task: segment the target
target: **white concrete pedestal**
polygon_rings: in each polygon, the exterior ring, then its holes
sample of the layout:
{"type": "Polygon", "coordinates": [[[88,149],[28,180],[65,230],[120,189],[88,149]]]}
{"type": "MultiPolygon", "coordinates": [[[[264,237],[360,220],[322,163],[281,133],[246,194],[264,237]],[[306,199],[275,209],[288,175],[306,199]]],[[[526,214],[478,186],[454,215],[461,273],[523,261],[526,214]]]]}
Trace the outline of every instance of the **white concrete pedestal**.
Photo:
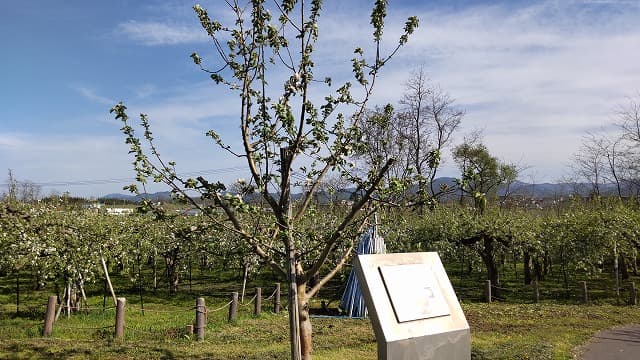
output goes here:
{"type": "Polygon", "coordinates": [[[467,360],[471,359],[470,329],[444,268],[436,252],[420,253],[358,255],[355,262],[356,269],[378,344],[378,360],[418,360],[442,359],[447,360],[467,360]]]}

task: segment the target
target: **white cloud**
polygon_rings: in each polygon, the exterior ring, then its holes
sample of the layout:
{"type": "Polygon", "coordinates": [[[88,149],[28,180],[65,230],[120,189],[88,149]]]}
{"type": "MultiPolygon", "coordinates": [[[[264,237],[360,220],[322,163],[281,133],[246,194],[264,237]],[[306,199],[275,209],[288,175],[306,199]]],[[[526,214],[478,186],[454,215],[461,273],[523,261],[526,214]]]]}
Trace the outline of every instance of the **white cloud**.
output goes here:
{"type": "MultiPolygon", "coordinates": [[[[407,15],[419,15],[420,27],[379,77],[371,106],[398,102],[411,70],[423,66],[428,75],[455,99],[458,104],[468,110],[462,125],[463,132],[484,128],[485,140],[490,150],[500,158],[533,166],[546,182],[560,178],[572,153],[578,150],[581,137],[586,130],[598,128],[611,120],[611,115],[626,98],[637,93],[640,80],[640,28],[637,19],[638,2],[565,1],[544,1],[522,6],[506,3],[444,10],[431,7],[409,9],[390,6],[383,49],[392,49],[400,35],[407,15]]],[[[140,96],[139,103],[130,106],[149,114],[159,141],[163,140],[171,153],[176,148],[202,148],[217,152],[202,135],[209,128],[219,130],[225,139],[237,139],[237,96],[224,92],[211,93],[214,85],[207,83],[162,99],[140,96]]],[[[372,54],[373,46],[368,16],[370,8],[363,12],[363,1],[358,5],[329,3],[320,24],[320,41],[317,46],[315,77],[332,76],[335,85],[351,79],[351,59],[355,46],[362,46],[367,54],[372,54]]],[[[199,27],[156,22],[129,21],[118,25],[119,32],[148,46],[204,41],[207,35],[199,27]]],[[[220,14],[229,20],[229,14],[223,10],[220,14]]],[[[271,86],[278,87],[281,83],[270,81],[271,86]]]]}
{"type": "Polygon", "coordinates": [[[74,89],[78,92],[84,97],[92,101],[102,105],[112,105],[116,103],[115,101],[109,98],[97,94],[95,90],[84,86],[74,86],[74,89]]]}
{"type": "MultiPolygon", "coordinates": [[[[614,8],[597,15],[587,4],[554,2],[549,1],[518,9],[508,5],[480,6],[457,12],[425,12],[420,15],[422,25],[418,35],[411,39],[407,48],[400,51],[410,54],[396,59],[407,70],[423,64],[426,72],[468,110],[462,125],[465,130],[476,128],[485,129],[485,139],[490,150],[500,157],[513,161],[520,161],[538,168],[537,173],[546,176],[545,181],[558,179],[572,153],[578,150],[581,137],[587,129],[596,129],[610,121],[615,108],[629,96],[636,93],[640,82],[640,29],[636,14],[614,8]]],[[[391,98],[397,98],[403,89],[398,85],[409,73],[394,64],[393,76],[381,81],[379,90],[391,98]]]]}
{"type": "Polygon", "coordinates": [[[153,84],[143,84],[143,85],[136,87],[134,90],[135,95],[139,98],[148,98],[156,93],[157,89],[157,87],[153,84]]]}
{"type": "MultiPolygon", "coordinates": [[[[637,96],[640,84],[640,24],[637,20],[638,2],[571,1],[567,2],[546,1],[520,7],[507,3],[452,10],[414,9],[399,9],[392,2],[385,31],[385,49],[392,48],[401,32],[406,16],[415,14],[420,17],[420,28],[383,71],[370,106],[398,102],[411,70],[423,66],[428,75],[455,99],[457,104],[467,109],[462,130],[484,129],[485,140],[491,152],[505,160],[532,166],[538,182],[561,179],[572,153],[578,150],[584,132],[610,122],[618,106],[627,104],[627,96],[637,96]],[[606,6],[608,11],[596,12],[592,6],[606,6]]],[[[241,161],[228,156],[203,135],[208,129],[215,129],[228,141],[238,141],[238,96],[208,81],[193,85],[178,81],[182,87],[169,87],[145,83],[131,85],[135,98],[127,101],[131,118],[140,112],[148,114],[162,155],[178,163],[179,171],[193,171],[237,166],[241,161]]],[[[88,131],[84,135],[66,136],[41,136],[0,132],[0,162],[14,168],[19,178],[40,181],[119,178],[132,176],[131,160],[122,136],[104,137],[88,135],[88,131]]],[[[368,54],[372,53],[371,32],[367,10],[343,2],[327,4],[328,10],[321,21],[315,75],[318,79],[331,74],[335,86],[352,78],[350,59],[356,46],[362,46],[368,54]]],[[[119,24],[116,33],[146,46],[204,42],[207,36],[195,21],[188,23],[185,15],[172,18],[169,13],[163,21],[132,20],[119,24]]],[[[76,90],[84,97],[100,104],[111,105],[115,103],[89,86],[75,86],[76,90]]],[[[442,175],[458,175],[450,161],[442,175]]],[[[93,195],[118,190],[118,185],[109,190],[95,189],[93,195]]],[[[283,83],[270,80],[270,86],[278,90],[283,83]]],[[[103,112],[95,118],[105,118],[103,112]]]]}
{"type": "Polygon", "coordinates": [[[25,146],[25,142],[21,139],[19,135],[14,133],[0,133],[0,148],[10,149],[13,148],[21,147],[25,146]]]}
{"type": "MultiPolygon", "coordinates": [[[[619,105],[638,92],[640,77],[640,24],[637,19],[638,3],[626,2],[597,3],[581,1],[544,1],[522,6],[509,3],[498,5],[481,5],[453,10],[427,10],[395,9],[391,3],[383,48],[392,49],[400,35],[407,15],[419,15],[420,27],[408,43],[381,73],[370,106],[398,102],[411,70],[423,66],[428,75],[455,99],[458,104],[468,110],[462,125],[462,132],[483,128],[486,142],[491,152],[505,160],[533,166],[546,182],[560,179],[572,154],[578,150],[582,135],[611,121],[611,115],[619,105]]],[[[371,30],[362,8],[339,5],[329,5],[340,9],[329,8],[320,24],[320,36],[314,74],[318,79],[331,74],[336,85],[350,79],[350,59],[356,46],[362,46],[367,54],[372,54],[371,30]]],[[[201,117],[210,109],[200,105],[201,117]]],[[[234,107],[217,97],[215,102],[234,107]]],[[[231,95],[230,102],[238,99],[231,95]]]]}
{"type": "Polygon", "coordinates": [[[169,45],[174,45],[178,44],[204,42],[208,38],[201,28],[195,26],[177,25],[169,24],[160,22],[148,21],[143,22],[134,20],[130,20],[126,22],[117,25],[116,32],[123,35],[132,40],[148,46],[169,45]]]}
{"type": "MultiPolygon", "coordinates": [[[[2,142],[0,156],[0,162],[13,170],[17,180],[27,180],[37,183],[49,183],[57,181],[71,181],[95,179],[107,179],[129,177],[133,177],[127,157],[126,148],[121,139],[115,136],[90,136],[86,134],[68,135],[58,135],[52,134],[42,135],[23,133],[0,134],[0,140],[8,137],[14,140],[9,143],[2,142]]],[[[92,188],[67,188],[57,187],[56,190],[61,191],[71,190],[71,194],[96,195],[92,188]]],[[[46,187],[42,193],[46,194],[55,188],[46,187]]],[[[122,184],[112,184],[111,189],[121,188],[122,184]]]]}
{"type": "MultiPolygon", "coordinates": [[[[205,81],[179,90],[165,96],[161,97],[139,99],[126,103],[129,115],[141,113],[147,114],[153,127],[154,133],[166,137],[168,141],[184,141],[179,137],[187,134],[201,136],[207,131],[216,128],[228,129],[228,123],[236,124],[231,119],[236,120],[239,98],[225,93],[221,87],[217,87],[210,81],[205,81]]],[[[232,127],[237,130],[237,125],[232,127]]]]}
{"type": "MultiPolygon", "coordinates": [[[[131,163],[133,159],[122,136],[96,136],[85,133],[69,135],[42,135],[23,133],[0,133],[0,162],[12,170],[15,177],[20,181],[27,180],[43,186],[42,194],[46,196],[53,191],[60,193],[67,191],[76,196],[98,196],[116,192],[123,193],[122,187],[131,183],[135,175],[131,163]]],[[[223,181],[230,182],[238,176],[247,176],[240,171],[230,169],[239,166],[239,161],[226,156],[218,149],[208,143],[202,134],[178,134],[172,137],[175,141],[166,141],[167,137],[160,140],[159,148],[165,161],[169,159],[176,161],[178,173],[188,173],[199,172],[216,173],[212,170],[228,169],[217,174],[223,181]]],[[[166,186],[150,182],[147,186],[147,190],[152,192],[169,190],[166,186]]],[[[0,176],[0,184],[5,183],[0,176]]]]}

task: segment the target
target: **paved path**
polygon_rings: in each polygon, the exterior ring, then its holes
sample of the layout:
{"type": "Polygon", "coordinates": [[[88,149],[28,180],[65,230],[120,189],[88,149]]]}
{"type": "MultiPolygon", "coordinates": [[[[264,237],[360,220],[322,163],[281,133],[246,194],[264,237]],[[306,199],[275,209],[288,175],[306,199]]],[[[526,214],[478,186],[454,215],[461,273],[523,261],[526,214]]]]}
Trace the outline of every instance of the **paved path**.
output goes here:
{"type": "Polygon", "coordinates": [[[636,360],[640,359],[640,325],[631,326],[612,329],[602,331],[596,334],[587,345],[582,348],[582,360],[636,360]]]}

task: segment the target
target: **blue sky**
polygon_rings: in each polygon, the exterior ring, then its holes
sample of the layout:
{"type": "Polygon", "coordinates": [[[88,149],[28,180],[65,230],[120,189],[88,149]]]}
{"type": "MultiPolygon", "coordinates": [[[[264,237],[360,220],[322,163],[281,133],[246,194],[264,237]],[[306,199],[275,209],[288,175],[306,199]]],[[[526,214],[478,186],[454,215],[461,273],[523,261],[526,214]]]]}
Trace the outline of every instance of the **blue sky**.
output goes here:
{"type": "MultiPolygon", "coordinates": [[[[133,175],[119,124],[107,112],[117,101],[124,101],[132,116],[140,112],[149,113],[162,154],[178,163],[179,172],[217,172],[225,182],[243,176],[240,162],[221,153],[203,134],[213,128],[229,139],[237,138],[236,97],[215,86],[190,60],[191,51],[210,56],[210,45],[191,8],[193,1],[137,1],[115,0],[106,2],[58,1],[27,1],[0,1],[0,151],[0,171],[12,169],[16,178],[43,184],[43,194],[66,191],[83,197],[121,191],[123,184],[115,180],[102,185],[93,180],[130,179],[133,175]]],[[[640,95],[640,1],[417,1],[391,1],[386,31],[394,40],[408,15],[420,17],[420,29],[384,72],[376,90],[373,104],[396,103],[412,70],[422,66],[429,77],[447,91],[467,113],[455,142],[474,129],[482,129],[488,149],[501,159],[528,167],[521,180],[539,182],[556,181],[568,173],[567,164],[586,132],[609,131],[619,108],[640,95]]],[[[368,15],[371,1],[325,1],[325,12],[320,25],[317,63],[322,71],[331,71],[335,80],[348,75],[353,47],[369,43],[368,15]]],[[[221,1],[202,1],[212,16],[225,16],[221,1]]],[[[445,166],[443,175],[458,176],[451,160],[445,166]]]]}

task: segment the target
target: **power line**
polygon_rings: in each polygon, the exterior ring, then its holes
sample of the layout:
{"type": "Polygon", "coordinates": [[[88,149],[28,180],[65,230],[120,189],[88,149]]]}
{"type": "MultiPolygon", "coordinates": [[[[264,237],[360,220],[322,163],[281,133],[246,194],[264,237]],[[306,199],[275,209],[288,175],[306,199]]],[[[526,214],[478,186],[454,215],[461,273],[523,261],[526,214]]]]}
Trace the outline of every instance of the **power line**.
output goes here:
{"type": "MultiPolygon", "coordinates": [[[[131,183],[136,181],[135,178],[113,178],[109,179],[85,180],[58,181],[56,182],[28,182],[31,184],[42,187],[67,186],[103,185],[104,184],[114,184],[131,183]]],[[[220,175],[238,172],[247,168],[239,166],[235,167],[201,170],[176,174],[180,177],[190,177],[210,175],[220,175]]],[[[6,187],[10,184],[4,183],[0,185],[0,186],[6,187]]]]}

